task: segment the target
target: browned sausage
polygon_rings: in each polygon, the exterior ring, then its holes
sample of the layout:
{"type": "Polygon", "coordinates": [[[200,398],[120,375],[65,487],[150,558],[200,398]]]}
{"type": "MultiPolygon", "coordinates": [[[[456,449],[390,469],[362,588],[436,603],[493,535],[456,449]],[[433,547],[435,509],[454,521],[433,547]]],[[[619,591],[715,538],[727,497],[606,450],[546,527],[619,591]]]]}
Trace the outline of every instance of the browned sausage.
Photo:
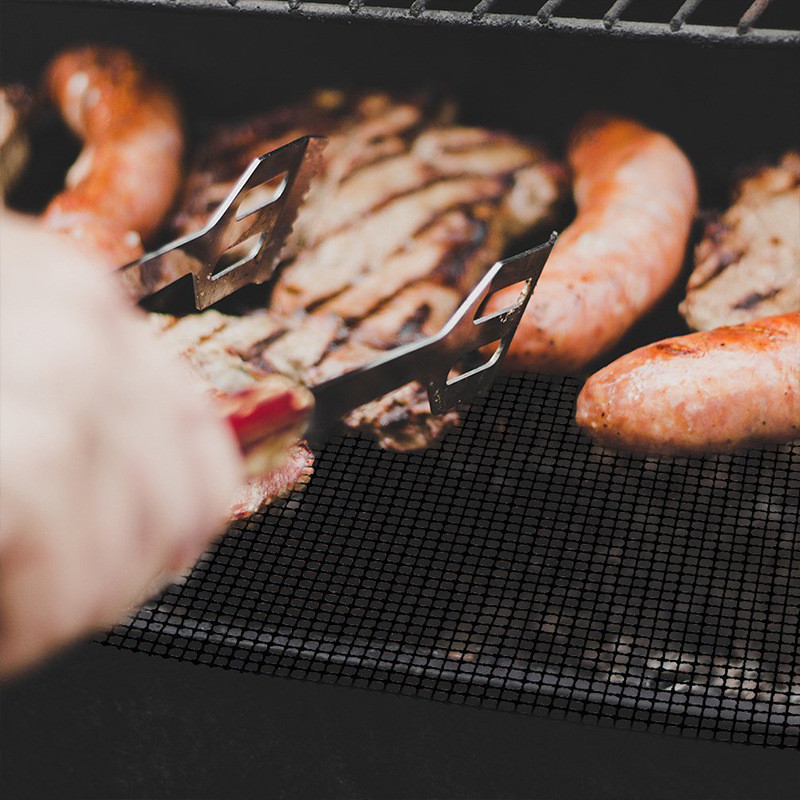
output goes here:
{"type": "Polygon", "coordinates": [[[590,377],[577,399],[576,422],[600,442],[625,449],[673,453],[722,451],[759,443],[791,440],[800,437],[800,312],[760,319],[740,325],[666,339],[628,353],[590,377]]]}
{"type": "Polygon", "coordinates": [[[172,204],[179,185],[184,142],[181,118],[176,101],[168,90],[151,79],[142,65],[124,50],[93,46],[68,51],[55,58],[47,70],[46,85],[67,123],[84,142],[84,149],[68,174],[65,190],[55,197],[45,211],[44,222],[49,228],[67,233],[118,266],[142,254],[142,243],[156,231],[172,204]]]}
{"type": "MultiPolygon", "coordinates": [[[[572,137],[568,155],[573,174],[577,217],[558,240],[520,324],[507,357],[508,367],[562,373],[580,368],[613,346],[639,317],[648,311],[679,275],[697,201],[696,181],[691,165],[680,149],[667,137],[630,120],[592,115],[581,122],[572,137]]],[[[518,291],[513,287],[493,297],[490,309],[495,310],[511,304],[518,291]]]]}

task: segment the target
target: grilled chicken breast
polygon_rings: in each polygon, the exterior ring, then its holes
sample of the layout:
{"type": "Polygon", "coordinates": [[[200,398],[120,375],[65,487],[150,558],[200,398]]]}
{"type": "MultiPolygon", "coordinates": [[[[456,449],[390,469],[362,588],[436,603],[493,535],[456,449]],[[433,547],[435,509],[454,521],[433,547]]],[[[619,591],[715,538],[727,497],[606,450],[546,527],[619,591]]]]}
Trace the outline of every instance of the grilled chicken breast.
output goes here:
{"type": "Polygon", "coordinates": [[[763,168],[741,181],[735,193],[734,203],[725,214],[711,222],[695,252],[695,268],[688,282],[686,298],[679,308],[690,327],[696,330],[707,330],[726,325],[735,325],[771,315],[800,311],[800,152],[787,152],[776,166],[763,168]]]}

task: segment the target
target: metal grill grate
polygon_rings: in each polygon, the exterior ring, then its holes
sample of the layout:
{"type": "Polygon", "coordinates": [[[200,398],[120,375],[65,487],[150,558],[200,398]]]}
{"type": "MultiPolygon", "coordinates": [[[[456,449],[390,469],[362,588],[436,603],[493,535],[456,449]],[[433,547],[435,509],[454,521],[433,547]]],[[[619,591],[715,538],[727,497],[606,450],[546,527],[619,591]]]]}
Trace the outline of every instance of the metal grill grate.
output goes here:
{"type": "Polygon", "coordinates": [[[238,13],[256,12],[277,15],[330,19],[358,19],[389,22],[405,22],[589,34],[628,38],[648,38],[769,45],[800,45],[800,6],[793,0],[684,0],[618,0],[546,0],[476,0],[425,0],[385,0],[386,6],[369,0],[326,0],[311,2],[303,0],[70,0],[74,2],[121,6],[157,6],[187,9],[225,10],[238,13]]]}
{"type": "MultiPolygon", "coordinates": [[[[325,0],[313,2],[302,0],[66,0],[73,3],[120,6],[141,6],[256,13],[327,19],[359,19],[386,22],[404,22],[602,35],[634,39],[675,39],[699,42],[721,42],[769,45],[800,45],[800,7],[792,0],[744,0],[740,3],[727,0],[651,0],[548,0],[542,5],[540,0],[470,0],[386,0],[388,5],[378,5],[369,0],[325,0]]],[[[46,3],[53,0],[35,0],[46,3]]]]}
{"type": "Polygon", "coordinates": [[[236,526],[180,587],[175,586],[104,640],[114,646],[223,667],[383,690],[478,706],[592,720],[608,724],[776,746],[797,746],[800,741],[800,537],[798,533],[800,446],[704,458],[638,459],[593,447],[571,422],[577,383],[570,379],[515,375],[501,380],[484,403],[474,404],[460,429],[435,449],[420,454],[392,455],[357,437],[337,438],[320,455],[315,476],[305,491],[236,526]]]}

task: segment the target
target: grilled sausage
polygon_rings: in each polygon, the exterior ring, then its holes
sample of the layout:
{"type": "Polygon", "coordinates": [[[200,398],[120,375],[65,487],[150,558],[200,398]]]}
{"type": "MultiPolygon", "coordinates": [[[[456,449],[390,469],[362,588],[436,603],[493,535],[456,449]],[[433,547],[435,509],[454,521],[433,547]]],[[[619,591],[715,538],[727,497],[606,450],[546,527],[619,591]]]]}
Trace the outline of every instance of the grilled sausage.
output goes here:
{"type": "Polygon", "coordinates": [[[800,438],[800,313],[790,313],[729,327],[671,338],[637,349],[600,370],[588,380],[577,400],[576,422],[600,442],[625,449],[672,453],[723,451],[754,444],[800,438]]]}
{"type": "Polygon", "coordinates": [[[83,140],[84,148],[67,175],[65,190],[53,199],[44,214],[44,222],[51,229],[67,233],[116,265],[121,265],[141,254],[142,242],[155,232],[173,203],[179,184],[184,143],[181,118],[176,101],[168,90],[150,78],[141,64],[124,50],[93,46],[68,51],[55,58],[47,70],[46,87],[71,129],[83,140]]]}
{"type": "MultiPolygon", "coordinates": [[[[544,372],[566,372],[582,367],[612,347],[641,315],[651,308],[678,276],[697,203],[696,181],[689,161],[671,139],[627,119],[590,115],[578,127],[572,137],[568,155],[573,172],[577,217],[557,241],[513,340],[506,362],[507,366],[544,372]]],[[[517,293],[515,286],[493,296],[490,311],[510,305],[517,293]]]]}

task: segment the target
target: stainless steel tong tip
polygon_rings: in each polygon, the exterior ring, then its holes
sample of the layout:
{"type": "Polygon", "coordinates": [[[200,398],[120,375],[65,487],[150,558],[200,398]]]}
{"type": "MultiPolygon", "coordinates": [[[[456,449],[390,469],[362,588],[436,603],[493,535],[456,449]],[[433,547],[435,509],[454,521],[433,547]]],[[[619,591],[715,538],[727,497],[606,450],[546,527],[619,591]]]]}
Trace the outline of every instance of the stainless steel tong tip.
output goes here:
{"type": "Polygon", "coordinates": [[[248,284],[265,282],[273,273],[313,177],[319,169],[325,138],[317,136],[304,136],[253,160],[202,229],[172,242],[119,269],[125,289],[138,301],[162,289],[188,274],[192,275],[196,308],[201,310],[248,284]]]}
{"type": "Polygon", "coordinates": [[[496,376],[557,237],[555,231],[545,244],[495,263],[455,313],[437,336],[442,353],[441,367],[425,381],[432,413],[440,415],[489,389],[496,376]],[[481,314],[493,294],[516,284],[521,284],[520,293],[512,305],[486,315],[481,314]],[[485,362],[469,370],[450,377],[450,373],[460,359],[495,342],[498,346],[485,362]]]}
{"type": "Polygon", "coordinates": [[[420,381],[426,386],[431,410],[434,414],[442,414],[490,387],[512,341],[520,320],[557,237],[554,232],[545,244],[494,264],[440,331],[435,335],[394,349],[369,364],[312,387],[316,400],[316,409],[310,438],[318,438],[349,411],[413,381],[420,381]],[[521,284],[520,294],[510,306],[486,315],[482,313],[491,295],[514,284],[521,284]],[[451,373],[461,360],[495,342],[497,346],[493,353],[479,366],[451,377],[451,373]]]}

